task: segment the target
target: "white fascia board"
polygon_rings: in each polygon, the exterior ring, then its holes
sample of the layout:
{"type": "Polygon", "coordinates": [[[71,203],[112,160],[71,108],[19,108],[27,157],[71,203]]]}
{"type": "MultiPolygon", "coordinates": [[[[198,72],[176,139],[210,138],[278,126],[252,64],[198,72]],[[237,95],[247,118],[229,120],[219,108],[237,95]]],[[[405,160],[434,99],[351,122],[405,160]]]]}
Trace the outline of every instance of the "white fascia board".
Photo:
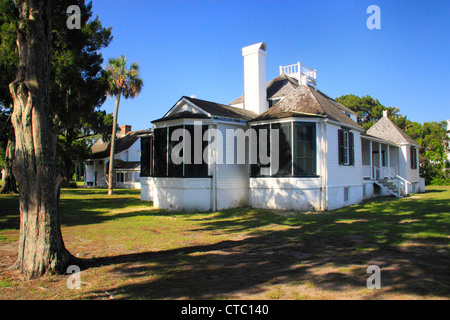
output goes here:
{"type": "Polygon", "coordinates": [[[287,117],[289,118],[276,119],[264,120],[253,122],[250,123],[250,126],[263,125],[275,123],[279,123],[298,122],[315,122],[317,123],[324,122],[324,118],[311,118],[287,117]]]}
{"type": "Polygon", "coordinates": [[[337,121],[331,120],[327,118],[325,121],[331,124],[341,127],[348,127],[360,132],[365,132],[365,130],[364,129],[355,127],[351,125],[347,125],[337,121]]]}
{"type": "Polygon", "coordinates": [[[175,126],[186,125],[193,125],[197,122],[201,122],[203,126],[204,125],[209,125],[215,123],[212,119],[177,119],[175,120],[169,120],[165,122],[159,122],[155,125],[155,129],[171,127],[175,126]]]}
{"type": "Polygon", "coordinates": [[[361,135],[361,139],[363,139],[373,141],[375,142],[384,144],[396,147],[399,147],[399,144],[398,144],[381,139],[376,137],[368,136],[361,135]]]}
{"type": "Polygon", "coordinates": [[[193,108],[197,110],[201,113],[206,115],[211,118],[211,114],[210,114],[196,105],[190,101],[183,97],[183,98],[179,101],[165,114],[163,118],[167,117],[173,114],[174,114],[178,107],[179,107],[183,104],[187,104],[193,108]]]}

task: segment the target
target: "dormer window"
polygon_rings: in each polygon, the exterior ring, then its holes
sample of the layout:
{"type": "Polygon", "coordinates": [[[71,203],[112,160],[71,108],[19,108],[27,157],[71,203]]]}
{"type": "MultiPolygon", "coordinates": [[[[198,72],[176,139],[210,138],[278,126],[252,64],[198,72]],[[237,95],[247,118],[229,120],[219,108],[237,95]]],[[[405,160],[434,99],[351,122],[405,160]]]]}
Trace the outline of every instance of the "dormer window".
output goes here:
{"type": "Polygon", "coordinates": [[[268,100],[269,104],[269,108],[273,107],[275,105],[283,99],[279,98],[276,98],[274,99],[270,99],[268,100]]]}

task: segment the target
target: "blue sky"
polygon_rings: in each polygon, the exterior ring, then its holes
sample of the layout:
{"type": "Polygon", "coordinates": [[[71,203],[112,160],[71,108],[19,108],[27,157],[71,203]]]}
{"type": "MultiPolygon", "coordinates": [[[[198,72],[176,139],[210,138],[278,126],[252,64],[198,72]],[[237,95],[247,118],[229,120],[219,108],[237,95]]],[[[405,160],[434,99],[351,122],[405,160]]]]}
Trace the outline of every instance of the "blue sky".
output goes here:
{"type": "MultiPolygon", "coordinates": [[[[103,52],[105,60],[124,54],[130,60],[140,63],[145,86],[140,96],[133,100],[122,100],[119,115],[119,125],[130,124],[134,130],[151,128],[151,121],[160,118],[184,95],[226,104],[243,94],[244,87],[242,47],[264,41],[268,46],[267,69],[267,81],[279,75],[279,66],[299,63],[318,70],[318,88],[333,98],[346,94],[369,95],[380,100],[383,105],[396,107],[411,120],[419,122],[450,120],[450,0],[418,1],[344,0],[338,1],[200,0],[179,1],[171,0],[93,0],[94,15],[98,15],[105,27],[113,27],[114,41],[103,52]],[[381,8],[381,30],[369,30],[365,24],[369,16],[366,11],[371,4],[381,8]]],[[[108,99],[102,109],[113,113],[113,100],[108,99]]]]}

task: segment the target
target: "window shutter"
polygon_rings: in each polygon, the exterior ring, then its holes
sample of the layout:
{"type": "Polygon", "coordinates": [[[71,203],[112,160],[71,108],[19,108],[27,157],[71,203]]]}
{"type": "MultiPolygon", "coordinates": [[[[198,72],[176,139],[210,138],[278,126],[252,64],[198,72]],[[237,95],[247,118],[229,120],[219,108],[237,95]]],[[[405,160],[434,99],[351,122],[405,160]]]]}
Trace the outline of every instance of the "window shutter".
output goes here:
{"type": "Polygon", "coordinates": [[[349,135],[349,161],[351,166],[353,166],[355,164],[355,160],[354,143],[354,133],[350,132],[349,135]]]}
{"type": "Polygon", "coordinates": [[[338,133],[338,139],[339,157],[339,164],[342,165],[345,163],[345,156],[344,151],[345,153],[344,144],[344,130],[339,130],[338,133]]]}
{"type": "Polygon", "coordinates": [[[411,147],[410,149],[411,157],[411,169],[417,169],[417,154],[416,149],[415,147],[411,147]]]}

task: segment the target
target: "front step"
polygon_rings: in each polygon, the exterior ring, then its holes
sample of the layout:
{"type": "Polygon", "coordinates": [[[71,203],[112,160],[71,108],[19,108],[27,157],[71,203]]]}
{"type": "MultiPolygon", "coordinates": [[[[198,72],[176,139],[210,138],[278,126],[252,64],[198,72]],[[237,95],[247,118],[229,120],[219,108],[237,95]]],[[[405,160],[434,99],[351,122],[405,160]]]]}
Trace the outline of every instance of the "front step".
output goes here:
{"type": "Polygon", "coordinates": [[[388,192],[399,198],[405,197],[403,196],[401,191],[400,193],[399,190],[395,183],[392,182],[387,179],[376,179],[377,183],[380,187],[384,187],[388,189],[388,192]]]}

